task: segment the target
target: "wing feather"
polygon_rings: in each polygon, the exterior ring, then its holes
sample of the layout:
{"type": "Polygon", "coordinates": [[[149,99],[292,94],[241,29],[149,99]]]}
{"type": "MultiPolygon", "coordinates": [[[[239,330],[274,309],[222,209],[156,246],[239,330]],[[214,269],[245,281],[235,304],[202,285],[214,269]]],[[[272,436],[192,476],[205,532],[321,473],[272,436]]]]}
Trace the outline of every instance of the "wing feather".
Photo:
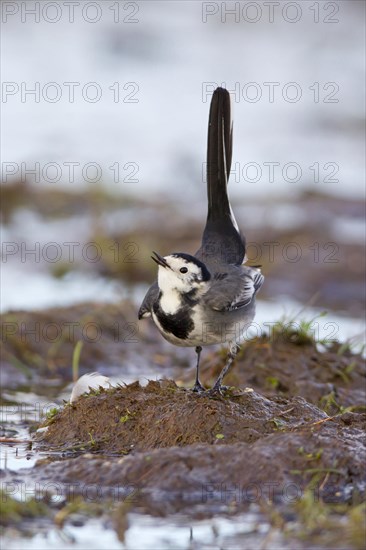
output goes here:
{"type": "Polygon", "coordinates": [[[138,312],[138,318],[140,319],[150,317],[153,304],[157,300],[159,293],[159,289],[158,284],[156,281],[148,290],[138,312]]]}
{"type": "Polygon", "coordinates": [[[204,297],[205,304],[213,310],[223,312],[236,310],[248,306],[251,302],[263,283],[264,277],[258,269],[246,267],[243,271],[239,272],[229,273],[225,278],[221,277],[214,277],[214,280],[209,290],[204,297]]]}

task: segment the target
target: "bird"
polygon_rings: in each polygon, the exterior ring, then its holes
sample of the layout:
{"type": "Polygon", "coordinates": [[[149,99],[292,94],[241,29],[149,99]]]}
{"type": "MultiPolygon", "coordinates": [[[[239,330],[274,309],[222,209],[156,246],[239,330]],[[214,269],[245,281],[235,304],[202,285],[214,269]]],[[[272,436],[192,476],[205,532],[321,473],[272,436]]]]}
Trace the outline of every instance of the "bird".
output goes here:
{"type": "Polygon", "coordinates": [[[239,229],[230,204],[227,189],[232,159],[233,129],[231,118],[230,93],[225,89],[219,86],[213,93],[210,105],[207,148],[207,193],[208,205],[206,221],[199,250],[193,255],[180,252],[162,256],[155,251],[151,257],[158,266],[157,280],[148,290],[138,312],[138,319],[151,318],[162,336],[169,342],[177,346],[194,347],[197,355],[195,384],[191,390],[214,397],[222,396],[227,388],[221,384],[230,369],[246,332],[255,317],[255,298],[264,281],[260,266],[243,265],[247,262],[245,237],[239,229]],[[202,347],[224,343],[228,348],[227,359],[217,379],[209,391],[199,381],[199,367],[202,347]]]}

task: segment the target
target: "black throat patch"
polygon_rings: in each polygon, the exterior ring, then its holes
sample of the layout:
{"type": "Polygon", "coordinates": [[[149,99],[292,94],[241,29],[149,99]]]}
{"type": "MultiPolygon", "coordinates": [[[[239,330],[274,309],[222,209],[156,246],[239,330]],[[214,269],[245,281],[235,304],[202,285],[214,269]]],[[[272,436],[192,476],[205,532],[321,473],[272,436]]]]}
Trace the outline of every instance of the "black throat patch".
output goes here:
{"type": "Polygon", "coordinates": [[[172,314],[165,313],[160,306],[160,298],[156,301],[153,307],[153,310],[164,332],[171,334],[178,338],[183,340],[187,339],[195,327],[193,320],[190,313],[190,308],[196,303],[190,296],[186,301],[183,296],[182,307],[178,309],[176,313],[172,314]]]}

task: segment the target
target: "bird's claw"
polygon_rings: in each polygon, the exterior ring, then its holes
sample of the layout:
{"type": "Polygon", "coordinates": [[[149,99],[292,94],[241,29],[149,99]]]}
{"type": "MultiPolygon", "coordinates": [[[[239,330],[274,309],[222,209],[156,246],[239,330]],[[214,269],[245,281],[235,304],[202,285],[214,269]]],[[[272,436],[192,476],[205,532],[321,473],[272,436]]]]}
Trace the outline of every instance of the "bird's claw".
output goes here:
{"type": "Polygon", "coordinates": [[[200,393],[206,392],[206,390],[203,385],[199,382],[196,382],[194,386],[192,387],[191,391],[196,393],[200,393]]]}
{"type": "Polygon", "coordinates": [[[196,383],[191,389],[192,392],[196,393],[200,396],[205,397],[224,397],[225,392],[229,390],[230,387],[228,386],[223,385],[219,384],[215,384],[211,389],[208,389],[204,388],[200,382],[196,383]]]}
{"type": "Polygon", "coordinates": [[[215,384],[211,389],[206,391],[205,394],[209,397],[215,398],[216,397],[224,397],[225,392],[229,389],[229,386],[217,385],[215,384]]]}

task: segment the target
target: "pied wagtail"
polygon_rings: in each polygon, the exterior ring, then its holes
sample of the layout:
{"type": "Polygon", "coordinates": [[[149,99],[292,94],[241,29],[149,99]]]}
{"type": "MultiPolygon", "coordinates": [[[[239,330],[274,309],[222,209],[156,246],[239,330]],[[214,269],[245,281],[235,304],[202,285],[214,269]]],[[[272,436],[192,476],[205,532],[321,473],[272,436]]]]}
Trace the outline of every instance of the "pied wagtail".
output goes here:
{"type": "Polygon", "coordinates": [[[218,87],[213,94],[210,108],[208,132],[207,173],[208,214],[200,248],[194,256],[183,253],[174,253],[163,257],[154,251],[152,258],[158,265],[158,278],[148,291],[139,310],[138,318],[151,317],[163,337],[171,343],[180,346],[195,347],[197,355],[196,380],[193,390],[199,392],[205,391],[199,380],[199,363],[202,346],[227,343],[229,351],[226,363],[212,389],[206,393],[213,395],[222,393],[221,382],[229,370],[238,350],[238,344],[243,338],[243,334],[253,320],[255,313],[255,295],[262,285],[264,278],[259,269],[243,265],[246,260],[245,253],[245,238],[240,232],[230,205],[227,190],[232,158],[232,129],[229,91],[218,87]]]}

